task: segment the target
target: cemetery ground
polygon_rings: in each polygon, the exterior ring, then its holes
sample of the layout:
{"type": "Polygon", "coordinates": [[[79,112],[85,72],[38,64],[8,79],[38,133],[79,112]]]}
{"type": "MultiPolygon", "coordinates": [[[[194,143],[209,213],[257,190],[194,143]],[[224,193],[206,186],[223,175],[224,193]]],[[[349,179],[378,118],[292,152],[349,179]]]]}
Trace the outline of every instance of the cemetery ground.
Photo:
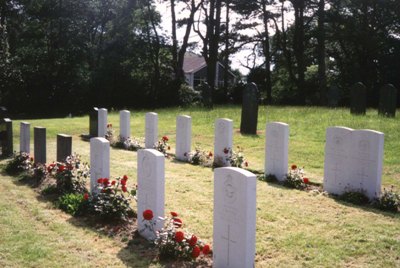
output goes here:
{"type": "MultiPolygon", "coordinates": [[[[370,207],[362,207],[343,202],[320,193],[295,190],[258,180],[257,184],[256,267],[294,267],[298,266],[349,267],[400,267],[400,214],[383,212],[370,207]]],[[[78,218],[73,218],[57,209],[28,186],[20,183],[18,179],[2,174],[0,178],[0,267],[119,267],[128,266],[133,267],[164,266],[147,255],[145,251],[134,251],[125,239],[116,239],[95,228],[89,226],[78,218]]],[[[249,163],[249,169],[262,172],[264,164],[265,128],[266,122],[278,121],[288,123],[290,127],[289,154],[289,163],[304,167],[307,176],[313,182],[321,183],[323,174],[325,135],[326,128],[332,126],[344,126],[356,129],[371,129],[383,132],[385,136],[382,186],[388,188],[392,185],[400,193],[400,119],[377,116],[377,110],[368,110],[366,116],[352,116],[348,109],[329,109],[309,107],[259,107],[258,136],[243,136],[239,132],[241,110],[239,106],[220,106],[211,111],[193,108],[189,109],[170,108],[156,110],[159,116],[159,137],[168,136],[173,154],[175,146],[175,120],[177,115],[186,114],[192,116],[192,150],[197,146],[207,151],[213,151],[214,131],[214,121],[218,118],[229,118],[234,120],[234,149],[239,145],[249,163]]],[[[166,193],[166,212],[177,211],[184,222],[184,227],[212,245],[213,209],[213,174],[212,169],[175,161],[172,157],[165,162],[166,193]]],[[[71,118],[29,120],[32,126],[42,126],[47,128],[47,141],[48,163],[56,159],[56,134],[61,133],[73,135],[73,151],[79,154],[85,162],[89,160],[89,143],[81,140],[79,134],[88,133],[88,116],[71,118]]],[[[111,177],[129,175],[129,185],[136,184],[137,152],[111,149],[111,177]]],[[[144,137],[144,111],[131,111],[131,134],[135,137],[144,137]]],[[[108,114],[108,122],[112,124],[117,136],[119,131],[119,113],[113,112],[108,114]]],[[[14,148],[19,148],[19,120],[14,120],[14,148]]],[[[3,166],[7,160],[2,160],[3,166]]]]}

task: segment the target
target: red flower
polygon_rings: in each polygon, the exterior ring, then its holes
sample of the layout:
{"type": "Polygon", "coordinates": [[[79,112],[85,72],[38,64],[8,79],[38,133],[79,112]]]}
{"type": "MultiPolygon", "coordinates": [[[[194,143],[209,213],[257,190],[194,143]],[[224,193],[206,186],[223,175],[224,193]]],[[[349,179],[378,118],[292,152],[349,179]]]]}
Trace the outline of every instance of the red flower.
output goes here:
{"type": "Polygon", "coordinates": [[[166,142],[169,140],[167,136],[163,136],[162,139],[165,143],[166,142]]]}
{"type": "Polygon", "coordinates": [[[86,202],[89,198],[89,195],[90,194],[86,193],[83,195],[83,198],[86,202]]]}
{"type": "Polygon", "coordinates": [[[102,184],[103,182],[103,178],[99,178],[97,181],[97,183],[102,184]]]}
{"type": "Polygon", "coordinates": [[[128,180],[122,179],[121,181],[121,185],[125,186],[127,181],[128,180]]]}
{"type": "Polygon", "coordinates": [[[113,184],[113,187],[116,183],[116,181],[114,179],[111,183],[112,186],[113,184]]]}
{"type": "Polygon", "coordinates": [[[122,187],[122,191],[125,192],[127,192],[127,187],[123,185],[122,187]]]}
{"type": "Polygon", "coordinates": [[[206,244],[203,248],[202,251],[204,255],[206,255],[210,253],[210,246],[206,244]]]}
{"type": "Polygon", "coordinates": [[[293,170],[297,169],[297,165],[293,164],[291,166],[292,171],[293,170]]]}
{"type": "Polygon", "coordinates": [[[249,167],[247,166],[249,165],[247,161],[244,162],[245,167],[249,167]]]}
{"type": "Polygon", "coordinates": [[[34,160],[34,158],[32,157],[30,157],[30,161],[33,162],[34,160]]]}
{"type": "Polygon", "coordinates": [[[184,233],[181,231],[179,231],[175,233],[175,241],[179,243],[183,241],[184,237],[184,233]]]}
{"type": "Polygon", "coordinates": [[[198,239],[196,239],[198,238],[194,235],[193,234],[189,241],[189,245],[192,247],[194,247],[196,244],[198,239]]]}
{"type": "Polygon", "coordinates": [[[228,152],[230,151],[226,148],[225,147],[223,152],[226,154],[230,153],[228,152]]]}
{"type": "Polygon", "coordinates": [[[178,213],[174,212],[170,212],[171,216],[173,217],[177,217],[178,215],[178,213]]]}
{"type": "Polygon", "coordinates": [[[181,219],[177,218],[176,218],[174,219],[173,220],[173,224],[177,227],[181,227],[182,225],[183,224],[181,219]]]}
{"type": "Polygon", "coordinates": [[[126,175],[124,175],[123,178],[123,180],[128,180],[128,176],[126,175]]]}
{"type": "Polygon", "coordinates": [[[102,193],[106,193],[106,189],[102,189],[101,191],[102,193]]]}
{"type": "Polygon", "coordinates": [[[213,156],[213,153],[211,152],[209,152],[208,156],[211,157],[213,156]]]}
{"type": "Polygon", "coordinates": [[[306,184],[309,184],[309,179],[307,178],[303,178],[303,182],[306,184]]]}
{"type": "Polygon", "coordinates": [[[200,248],[197,246],[196,245],[193,249],[191,255],[193,259],[194,257],[194,259],[198,257],[200,254],[200,248]]]}
{"type": "Polygon", "coordinates": [[[109,179],[108,178],[104,178],[103,181],[104,186],[108,186],[109,184],[109,179]]]}
{"type": "Polygon", "coordinates": [[[73,170],[73,166],[70,164],[67,165],[68,170],[73,170]]]}
{"type": "Polygon", "coordinates": [[[64,165],[60,165],[59,168],[59,172],[61,172],[65,170],[65,166],[64,165]]]}
{"type": "Polygon", "coordinates": [[[144,211],[143,212],[143,218],[146,220],[152,220],[154,216],[153,217],[153,213],[152,210],[148,209],[144,211]]]}

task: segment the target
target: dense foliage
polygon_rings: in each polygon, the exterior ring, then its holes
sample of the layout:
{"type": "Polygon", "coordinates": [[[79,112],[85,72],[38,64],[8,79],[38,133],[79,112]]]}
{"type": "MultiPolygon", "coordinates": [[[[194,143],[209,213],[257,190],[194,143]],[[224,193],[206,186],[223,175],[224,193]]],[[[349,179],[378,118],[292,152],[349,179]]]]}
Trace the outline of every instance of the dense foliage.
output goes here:
{"type": "Polygon", "coordinates": [[[6,106],[14,113],[45,115],[52,110],[52,115],[85,112],[90,106],[103,106],[109,108],[163,106],[198,102],[200,94],[182,85],[183,54],[194,46],[205,57],[208,68],[207,78],[213,92],[205,92],[203,101],[225,102],[237,100],[237,87],[230,87],[225,84],[216,89],[210,81],[215,78],[212,71],[218,58],[226,68],[230,66],[230,57],[245,47],[254,49],[248,59],[241,60],[250,71],[248,80],[258,83],[262,98],[271,103],[306,104],[327,104],[329,99],[336,99],[339,104],[348,104],[349,86],[355,82],[361,81],[368,87],[368,105],[377,105],[378,87],[390,82],[400,89],[400,5],[398,0],[372,1],[305,0],[299,1],[253,0],[178,0],[168,1],[173,15],[181,14],[180,18],[172,17],[173,30],[185,29],[185,35],[180,39],[176,32],[166,33],[160,29],[161,15],[155,10],[156,1],[132,0],[103,1],[95,0],[66,0],[62,1],[46,0],[29,1],[25,0],[3,0],[0,4],[0,103],[6,106]],[[191,44],[188,37],[197,34],[202,42],[191,44]],[[227,12],[236,16],[224,16],[227,12]],[[184,12],[179,13],[183,5],[184,12]]]}

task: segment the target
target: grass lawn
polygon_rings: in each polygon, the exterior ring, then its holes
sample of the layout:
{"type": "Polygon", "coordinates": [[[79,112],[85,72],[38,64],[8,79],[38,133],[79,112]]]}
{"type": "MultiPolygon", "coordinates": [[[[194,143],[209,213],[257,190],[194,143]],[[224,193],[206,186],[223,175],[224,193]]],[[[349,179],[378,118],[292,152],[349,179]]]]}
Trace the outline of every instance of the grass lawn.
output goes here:
{"type": "MultiPolygon", "coordinates": [[[[326,267],[400,267],[400,216],[382,212],[374,209],[358,207],[332,199],[323,195],[288,189],[276,185],[257,181],[257,200],[256,267],[321,266],[326,267]]],[[[234,120],[234,146],[242,147],[251,169],[262,171],[264,162],[265,126],[266,122],[280,121],[290,124],[289,162],[305,167],[306,174],[313,182],[322,182],[324,159],[325,131],[328,126],[344,126],[357,129],[372,129],[385,133],[384,170],[382,180],[384,188],[394,184],[396,192],[400,192],[400,119],[378,117],[376,110],[368,110],[367,116],[351,116],[348,109],[329,109],[310,107],[259,107],[259,136],[242,136],[239,132],[241,109],[237,106],[221,106],[211,111],[173,108],[156,110],[159,115],[159,136],[168,135],[173,153],[175,142],[175,117],[180,114],[190,115],[193,121],[192,136],[193,147],[198,146],[205,150],[213,150],[214,128],[214,119],[226,117],[234,120]]],[[[83,225],[45,202],[28,186],[20,185],[15,179],[1,174],[0,197],[0,267],[54,267],[63,266],[118,267],[122,266],[143,267],[160,265],[136,252],[130,251],[124,243],[118,242],[83,225]]],[[[208,243],[212,243],[213,174],[211,169],[180,163],[171,159],[166,161],[166,212],[172,210],[180,213],[186,227],[208,243]]],[[[42,126],[47,128],[48,145],[48,162],[55,159],[56,142],[55,138],[57,133],[73,134],[73,149],[85,160],[89,160],[89,143],[80,140],[79,135],[88,132],[88,116],[74,118],[29,120],[32,126],[42,126]]],[[[115,177],[128,174],[131,184],[136,182],[136,152],[111,149],[111,175],[115,177]]],[[[131,134],[136,137],[144,137],[144,111],[131,111],[131,134]]],[[[108,119],[118,134],[119,128],[119,113],[110,113],[108,119]]],[[[14,121],[14,148],[19,149],[19,121],[14,121]]]]}

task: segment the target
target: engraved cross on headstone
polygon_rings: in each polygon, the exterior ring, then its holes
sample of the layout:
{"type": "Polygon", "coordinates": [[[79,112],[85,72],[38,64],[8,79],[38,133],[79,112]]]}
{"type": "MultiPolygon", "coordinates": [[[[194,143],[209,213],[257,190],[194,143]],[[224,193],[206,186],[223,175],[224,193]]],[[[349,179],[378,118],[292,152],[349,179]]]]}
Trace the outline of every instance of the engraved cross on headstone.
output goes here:
{"type": "Polygon", "coordinates": [[[236,241],[232,240],[230,236],[231,235],[230,232],[230,226],[228,223],[228,226],[227,237],[223,236],[221,236],[222,239],[227,241],[227,263],[226,261],[228,268],[230,265],[230,247],[231,243],[236,243],[236,241]]]}

